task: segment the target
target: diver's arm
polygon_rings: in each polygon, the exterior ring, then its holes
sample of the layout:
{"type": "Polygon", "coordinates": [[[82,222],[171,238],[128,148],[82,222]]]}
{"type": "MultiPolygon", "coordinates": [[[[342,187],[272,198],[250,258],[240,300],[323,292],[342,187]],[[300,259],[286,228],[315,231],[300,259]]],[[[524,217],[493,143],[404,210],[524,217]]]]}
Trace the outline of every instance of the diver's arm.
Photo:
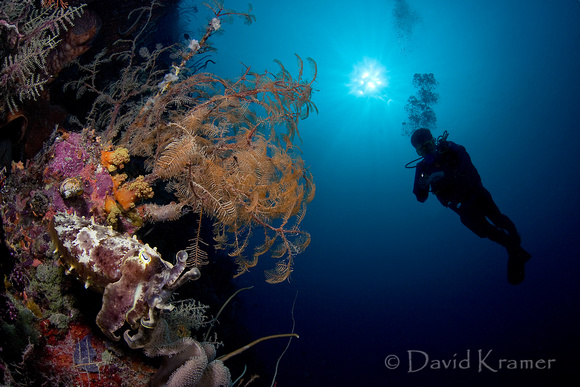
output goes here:
{"type": "Polygon", "coordinates": [[[457,167],[460,174],[464,176],[468,176],[475,182],[480,182],[481,179],[477,170],[472,161],[470,156],[466,150],[464,146],[456,144],[452,142],[448,142],[449,151],[455,154],[455,157],[457,161],[457,167]]]}

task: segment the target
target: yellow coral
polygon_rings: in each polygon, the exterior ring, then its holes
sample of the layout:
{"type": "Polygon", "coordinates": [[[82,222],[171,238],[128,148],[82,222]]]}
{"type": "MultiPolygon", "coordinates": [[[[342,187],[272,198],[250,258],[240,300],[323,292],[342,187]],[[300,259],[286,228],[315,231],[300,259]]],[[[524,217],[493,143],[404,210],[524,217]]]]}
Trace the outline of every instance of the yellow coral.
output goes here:
{"type": "Polygon", "coordinates": [[[128,149],[123,147],[119,147],[113,151],[103,151],[101,154],[101,163],[109,172],[113,172],[124,167],[124,164],[128,163],[130,160],[128,149]]]}
{"type": "Polygon", "coordinates": [[[127,211],[134,207],[137,200],[153,197],[153,191],[143,176],[138,176],[134,181],[125,183],[114,191],[114,197],[118,204],[126,211],[127,211]]]}
{"type": "Polygon", "coordinates": [[[107,196],[105,200],[105,211],[108,215],[107,216],[107,223],[114,227],[117,225],[118,219],[121,213],[121,211],[115,200],[111,197],[107,196]]]}

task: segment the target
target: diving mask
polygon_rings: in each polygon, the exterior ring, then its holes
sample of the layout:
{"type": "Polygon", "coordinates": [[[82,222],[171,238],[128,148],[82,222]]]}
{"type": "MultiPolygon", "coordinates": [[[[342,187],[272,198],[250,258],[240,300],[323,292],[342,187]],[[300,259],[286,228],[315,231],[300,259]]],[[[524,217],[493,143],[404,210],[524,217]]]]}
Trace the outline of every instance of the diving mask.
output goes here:
{"type": "Polygon", "coordinates": [[[420,146],[416,148],[416,151],[418,155],[423,157],[427,154],[432,152],[435,148],[435,139],[430,139],[424,143],[420,146]]]}

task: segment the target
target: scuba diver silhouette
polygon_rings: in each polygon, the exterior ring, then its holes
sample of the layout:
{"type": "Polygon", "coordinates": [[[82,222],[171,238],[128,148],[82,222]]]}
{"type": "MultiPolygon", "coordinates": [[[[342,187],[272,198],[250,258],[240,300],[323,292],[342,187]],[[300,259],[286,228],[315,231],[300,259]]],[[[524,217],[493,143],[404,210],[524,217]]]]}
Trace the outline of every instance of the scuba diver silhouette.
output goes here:
{"type": "Polygon", "coordinates": [[[436,140],[428,129],[421,128],[412,133],[411,142],[421,158],[414,160],[405,167],[416,161],[421,160],[416,166],[413,192],[420,203],[425,202],[430,191],[436,196],[443,206],[448,207],[459,215],[462,223],[474,233],[482,238],[486,237],[506,248],[508,253],[508,282],[515,285],[520,283],[524,280],[525,274],[524,265],[532,257],[520,245],[521,241],[515,225],[506,215],[502,214],[489,193],[483,186],[480,176],[465,148],[453,142],[447,140],[447,131],[436,140]]]}

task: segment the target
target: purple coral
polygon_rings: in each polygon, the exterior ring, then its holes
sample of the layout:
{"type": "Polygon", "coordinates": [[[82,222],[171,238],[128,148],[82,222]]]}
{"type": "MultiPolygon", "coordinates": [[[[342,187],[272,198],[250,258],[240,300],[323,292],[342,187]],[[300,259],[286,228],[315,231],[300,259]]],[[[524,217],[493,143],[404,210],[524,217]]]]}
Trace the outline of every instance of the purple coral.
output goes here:
{"type": "Polygon", "coordinates": [[[0,318],[7,323],[11,323],[17,320],[18,316],[18,312],[16,308],[12,302],[5,294],[0,294],[0,318]]]}
{"type": "Polygon", "coordinates": [[[9,277],[10,284],[12,285],[15,290],[19,292],[23,292],[28,284],[29,280],[25,273],[24,269],[19,265],[15,266],[9,277]]]}
{"type": "Polygon", "coordinates": [[[80,133],[68,133],[56,140],[54,145],[49,151],[51,157],[50,162],[44,170],[44,181],[57,181],[46,191],[51,199],[53,212],[68,212],[71,207],[75,213],[85,216],[98,214],[102,211],[106,197],[112,194],[113,183],[110,174],[100,165],[100,144],[92,138],[90,133],[85,132],[80,133]],[[76,181],[78,186],[76,195],[63,195],[60,189],[66,181],[76,181]]]}
{"type": "Polygon", "coordinates": [[[52,175],[65,176],[72,176],[79,175],[86,164],[88,157],[86,150],[79,145],[83,142],[81,134],[75,133],[69,133],[65,140],[57,143],[54,148],[54,158],[48,167],[47,172],[52,175]]]}

